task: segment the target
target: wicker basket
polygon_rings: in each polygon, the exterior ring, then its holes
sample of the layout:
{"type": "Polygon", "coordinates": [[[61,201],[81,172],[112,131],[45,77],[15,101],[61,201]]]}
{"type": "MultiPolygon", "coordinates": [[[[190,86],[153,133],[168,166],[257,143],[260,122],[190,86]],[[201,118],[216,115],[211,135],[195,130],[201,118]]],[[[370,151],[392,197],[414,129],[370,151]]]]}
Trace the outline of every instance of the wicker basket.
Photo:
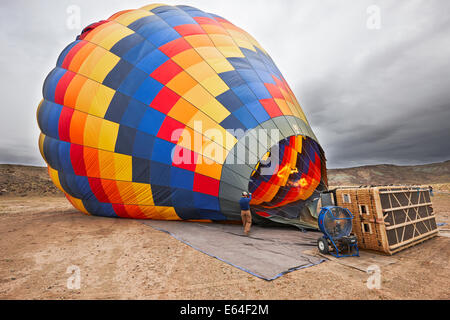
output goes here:
{"type": "Polygon", "coordinates": [[[377,187],[340,187],[334,190],[336,205],[348,208],[354,216],[353,223],[353,231],[358,239],[359,248],[381,251],[391,255],[399,251],[438,235],[438,231],[430,197],[430,189],[421,187],[401,186],[379,186],[377,187]]]}

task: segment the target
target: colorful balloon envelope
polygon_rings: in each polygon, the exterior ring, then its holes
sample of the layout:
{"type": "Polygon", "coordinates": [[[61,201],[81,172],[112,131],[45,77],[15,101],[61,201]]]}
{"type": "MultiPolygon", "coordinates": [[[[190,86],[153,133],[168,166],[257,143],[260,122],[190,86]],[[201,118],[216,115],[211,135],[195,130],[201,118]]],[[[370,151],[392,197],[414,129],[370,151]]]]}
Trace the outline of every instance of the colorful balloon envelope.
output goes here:
{"type": "Polygon", "coordinates": [[[324,154],[294,94],[271,58],[252,36],[222,17],[187,6],[171,6],[158,4],[119,12],[107,19],[86,27],[78,37],[62,51],[55,67],[46,78],[43,88],[43,99],[36,113],[41,131],[39,142],[41,153],[47,164],[50,176],[57,187],[62,190],[74,207],[85,213],[99,216],[172,220],[240,220],[239,200],[243,191],[253,192],[251,205],[254,213],[267,219],[283,217],[286,221],[298,219],[301,211],[315,195],[327,186],[324,154]]]}

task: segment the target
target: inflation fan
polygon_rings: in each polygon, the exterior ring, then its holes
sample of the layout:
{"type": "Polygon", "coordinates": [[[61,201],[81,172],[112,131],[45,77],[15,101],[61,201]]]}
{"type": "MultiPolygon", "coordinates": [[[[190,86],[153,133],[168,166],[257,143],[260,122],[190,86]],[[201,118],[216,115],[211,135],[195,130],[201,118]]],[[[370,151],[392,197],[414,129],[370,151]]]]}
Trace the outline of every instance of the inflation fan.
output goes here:
{"type": "Polygon", "coordinates": [[[323,254],[327,254],[329,253],[336,257],[359,256],[359,250],[357,244],[357,236],[351,235],[352,227],[352,222],[353,216],[349,210],[342,207],[328,206],[322,208],[318,217],[318,221],[319,229],[323,232],[324,236],[320,237],[317,242],[318,249],[323,254]]]}

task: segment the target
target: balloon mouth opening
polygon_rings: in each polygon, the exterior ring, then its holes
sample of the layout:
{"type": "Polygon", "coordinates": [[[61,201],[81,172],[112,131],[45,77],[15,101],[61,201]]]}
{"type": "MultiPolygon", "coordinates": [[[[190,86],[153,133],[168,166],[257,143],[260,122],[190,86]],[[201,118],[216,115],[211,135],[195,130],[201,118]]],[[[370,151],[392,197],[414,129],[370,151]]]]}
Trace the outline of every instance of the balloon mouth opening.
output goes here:
{"type": "Polygon", "coordinates": [[[250,180],[248,188],[252,195],[252,200],[250,204],[255,212],[264,217],[275,215],[291,218],[299,218],[302,208],[316,195],[320,192],[326,189],[326,170],[324,153],[318,143],[312,139],[301,135],[286,138],[280,141],[269,150],[257,164],[251,174],[250,180]]]}

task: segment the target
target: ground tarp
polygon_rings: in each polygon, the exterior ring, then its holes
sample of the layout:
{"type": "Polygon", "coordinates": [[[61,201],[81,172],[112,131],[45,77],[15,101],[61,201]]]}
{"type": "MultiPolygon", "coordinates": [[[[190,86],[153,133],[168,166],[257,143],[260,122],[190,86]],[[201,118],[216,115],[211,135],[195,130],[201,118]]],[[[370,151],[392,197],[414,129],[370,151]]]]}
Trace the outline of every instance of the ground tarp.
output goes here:
{"type": "Polygon", "coordinates": [[[242,225],[211,223],[148,220],[143,223],[161,231],[168,233],[180,241],[204,253],[260,278],[267,280],[273,280],[288,272],[316,265],[326,260],[319,257],[306,254],[305,251],[310,250],[316,246],[316,242],[321,234],[317,232],[303,232],[295,228],[265,228],[253,226],[249,237],[243,236],[242,225]]]}

